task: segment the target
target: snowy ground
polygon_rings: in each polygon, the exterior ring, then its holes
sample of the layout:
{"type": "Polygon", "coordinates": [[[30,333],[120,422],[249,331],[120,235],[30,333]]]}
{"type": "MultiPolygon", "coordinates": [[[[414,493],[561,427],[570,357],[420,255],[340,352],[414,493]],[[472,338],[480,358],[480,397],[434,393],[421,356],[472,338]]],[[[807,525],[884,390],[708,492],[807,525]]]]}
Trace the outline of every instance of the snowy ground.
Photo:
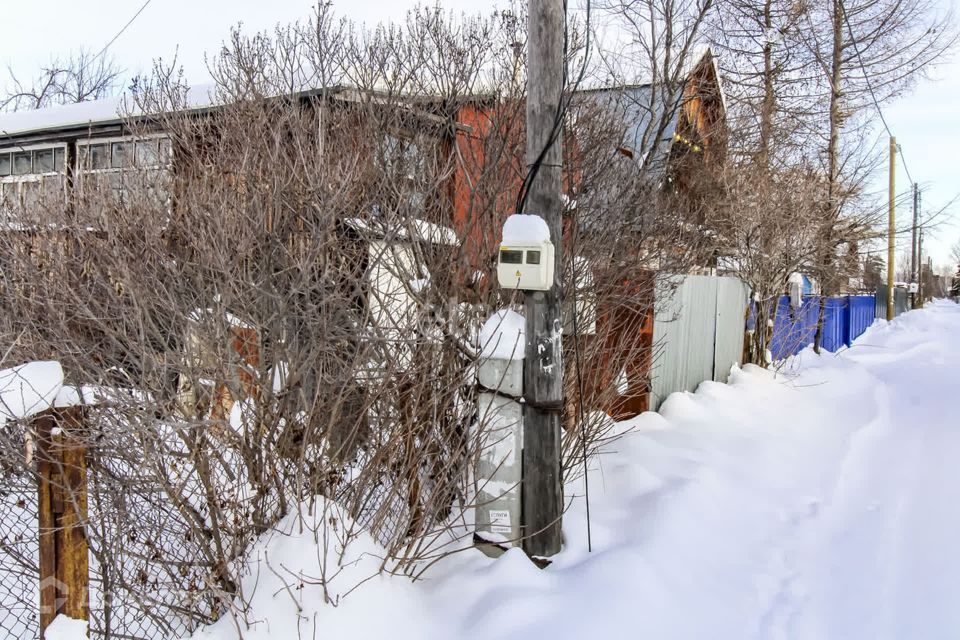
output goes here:
{"type": "MultiPolygon", "coordinates": [[[[886,324],[879,322],[845,352],[817,357],[806,350],[777,375],[751,367],[734,373],[729,384],[704,383],[695,394],[674,394],[660,410],[619,426],[630,432],[601,455],[591,475],[594,552],[586,553],[583,501],[576,498],[564,521],[567,545],[550,568],[541,572],[516,550],[493,562],[472,549],[436,564],[416,585],[397,577],[378,577],[366,583],[335,607],[322,604],[319,587],[308,582],[293,590],[281,589],[274,576],[290,570],[316,576],[319,555],[310,536],[275,537],[260,550],[274,570],[261,569],[246,586],[256,584],[253,629],[242,631],[245,638],[327,637],[417,639],[635,638],[956,638],[960,630],[960,305],[939,303],[886,324]]],[[[198,638],[236,638],[237,630],[226,618],[198,638]]],[[[376,563],[369,558],[350,568],[358,576],[376,563]]],[[[568,490],[583,493],[578,482],[568,490]]]]}

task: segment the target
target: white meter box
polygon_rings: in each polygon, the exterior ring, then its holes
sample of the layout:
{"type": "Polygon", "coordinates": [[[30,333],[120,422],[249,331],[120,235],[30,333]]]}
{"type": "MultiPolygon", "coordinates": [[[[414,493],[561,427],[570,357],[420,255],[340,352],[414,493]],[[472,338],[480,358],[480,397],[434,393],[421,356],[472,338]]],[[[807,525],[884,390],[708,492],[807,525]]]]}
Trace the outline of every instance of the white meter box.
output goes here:
{"type": "Polygon", "coordinates": [[[497,274],[500,287],[511,289],[546,291],[552,287],[554,280],[554,246],[550,240],[550,233],[545,221],[539,215],[515,214],[510,216],[504,224],[503,235],[498,258],[497,274]]]}

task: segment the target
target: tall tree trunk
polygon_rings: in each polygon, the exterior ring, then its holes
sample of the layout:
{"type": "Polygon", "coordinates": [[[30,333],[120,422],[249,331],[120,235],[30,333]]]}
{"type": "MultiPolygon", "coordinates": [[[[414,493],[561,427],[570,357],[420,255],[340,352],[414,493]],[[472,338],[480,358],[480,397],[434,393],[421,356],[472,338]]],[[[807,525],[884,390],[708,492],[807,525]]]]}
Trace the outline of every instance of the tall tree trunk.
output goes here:
{"type": "Polygon", "coordinates": [[[772,55],[773,42],[771,38],[772,26],[772,0],[764,0],[764,34],[765,42],[763,52],[763,58],[764,70],[763,74],[764,92],[761,110],[760,135],[760,155],[759,160],[765,176],[769,167],[769,147],[772,134],[772,123],[775,104],[774,95],[774,85],[772,55]]]}
{"type": "MultiPolygon", "coordinates": [[[[821,297],[831,294],[832,286],[829,282],[833,258],[833,231],[839,215],[839,160],[838,162],[840,128],[842,123],[841,108],[841,96],[843,36],[844,13],[842,0],[833,0],[831,74],[830,85],[828,163],[828,199],[820,250],[821,288],[821,297]]],[[[825,305],[821,301],[814,344],[814,351],[819,354],[822,340],[825,305]]]]}

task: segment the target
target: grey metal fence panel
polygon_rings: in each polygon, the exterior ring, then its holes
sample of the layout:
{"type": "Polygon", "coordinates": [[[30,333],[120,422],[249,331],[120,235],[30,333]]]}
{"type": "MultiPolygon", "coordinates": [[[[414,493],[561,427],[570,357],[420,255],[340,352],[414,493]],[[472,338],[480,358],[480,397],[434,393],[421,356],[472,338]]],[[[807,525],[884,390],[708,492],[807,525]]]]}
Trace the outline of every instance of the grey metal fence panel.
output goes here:
{"type": "Polygon", "coordinates": [[[728,277],[717,278],[716,325],[713,380],[726,383],[732,366],[741,362],[743,350],[745,314],[750,289],[738,278],[728,277]]]}
{"type": "Polygon", "coordinates": [[[671,277],[658,284],[657,291],[659,301],[655,315],[653,340],[657,354],[652,369],[651,398],[651,408],[656,410],[664,399],[672,392],[685,390],[692,391],[702,381],[713,377],[714,336],[717,287],[715,279],[707,276],[688,276],[684,277],[671,277]]]}
{"type": "MultiPolygon", "coordinates": [[[[909,310],[909,295],[905,288],[897,287],[894,291],[894,318],[909,310]]],[[[886,312],[888,289],[886,285],[882,284],[877,287],[876,294],[876,318],[886,318],[886,312]]]]}
{"type": "Polygon", "coordinates": [[[670,393],[681,391],[694,391],[701,382],[709,380],[726,381],[731,366],[740,362],[743,347],[744,317],[748,292],[746,287],[738,278],[707,276],[665,276],[657,283],[657,303],[653,333],[655,356],[652,371],[650,406],[655,411],[670,393]]]}
{"type": "Polygon", "coordinates": [[[900,315],[908,310],[909,295],[906,289],[898,288],[895,291],[894,299],[895,317],[900,315]]]}

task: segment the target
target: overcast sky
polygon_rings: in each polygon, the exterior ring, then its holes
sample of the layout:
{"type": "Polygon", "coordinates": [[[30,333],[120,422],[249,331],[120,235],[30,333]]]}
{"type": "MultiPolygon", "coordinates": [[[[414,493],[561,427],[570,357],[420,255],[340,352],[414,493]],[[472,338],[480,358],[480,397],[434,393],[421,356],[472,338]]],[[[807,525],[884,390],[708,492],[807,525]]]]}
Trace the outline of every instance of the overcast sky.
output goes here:
{"type": "MultiPolygon", "coordinates": [[[[204,54],[216,50],[234,24],[242,23],[245,31],[254,32],[309,16],[314,2],[307,0],[152,0],[135,22],[110,46],[110,52],[130,76],[150,70],[153,58],[171,59],[175,51],[190,83],[207,82],[204,54]]],[[[63,0],[0,0],[0,65],[9,66],[21,75],[29,76],[54,54],[84,48],[97,52],[113,38],[142,5],[142,0],[89,0],[82,2],[63,0]]],[[[901,147],[912,177],[924,188],[923,205],[927,211],[938,209],[960,193],[960,166],[956,151],[960,146],[960,128],[955,115],[960,111],[960,61],[952,60],[937,71],[938,81],[923,82],[912,95],[884,108],[887,120],[901,147]]],[[[333,3],[338,13],[360,21],[372,22],[401,18],[416,0],[356,0],[333,3]]],[[[960,238],[960,225],[952,219],[933,232],[926,245],[937,264],[949,262],[949,247],[960,238]]],[[[441,6],[455,10],[488,11],[494,8],[493,0],[442,0],[441,6]]],[[[909,189],[902,165],[898,167],[898,187],[909,189]]],[[[886,174],[876,177],[877,190],[886,190],[886,174]]],[[[897,211],[906,220],[910,210],[897,211]]]]}

